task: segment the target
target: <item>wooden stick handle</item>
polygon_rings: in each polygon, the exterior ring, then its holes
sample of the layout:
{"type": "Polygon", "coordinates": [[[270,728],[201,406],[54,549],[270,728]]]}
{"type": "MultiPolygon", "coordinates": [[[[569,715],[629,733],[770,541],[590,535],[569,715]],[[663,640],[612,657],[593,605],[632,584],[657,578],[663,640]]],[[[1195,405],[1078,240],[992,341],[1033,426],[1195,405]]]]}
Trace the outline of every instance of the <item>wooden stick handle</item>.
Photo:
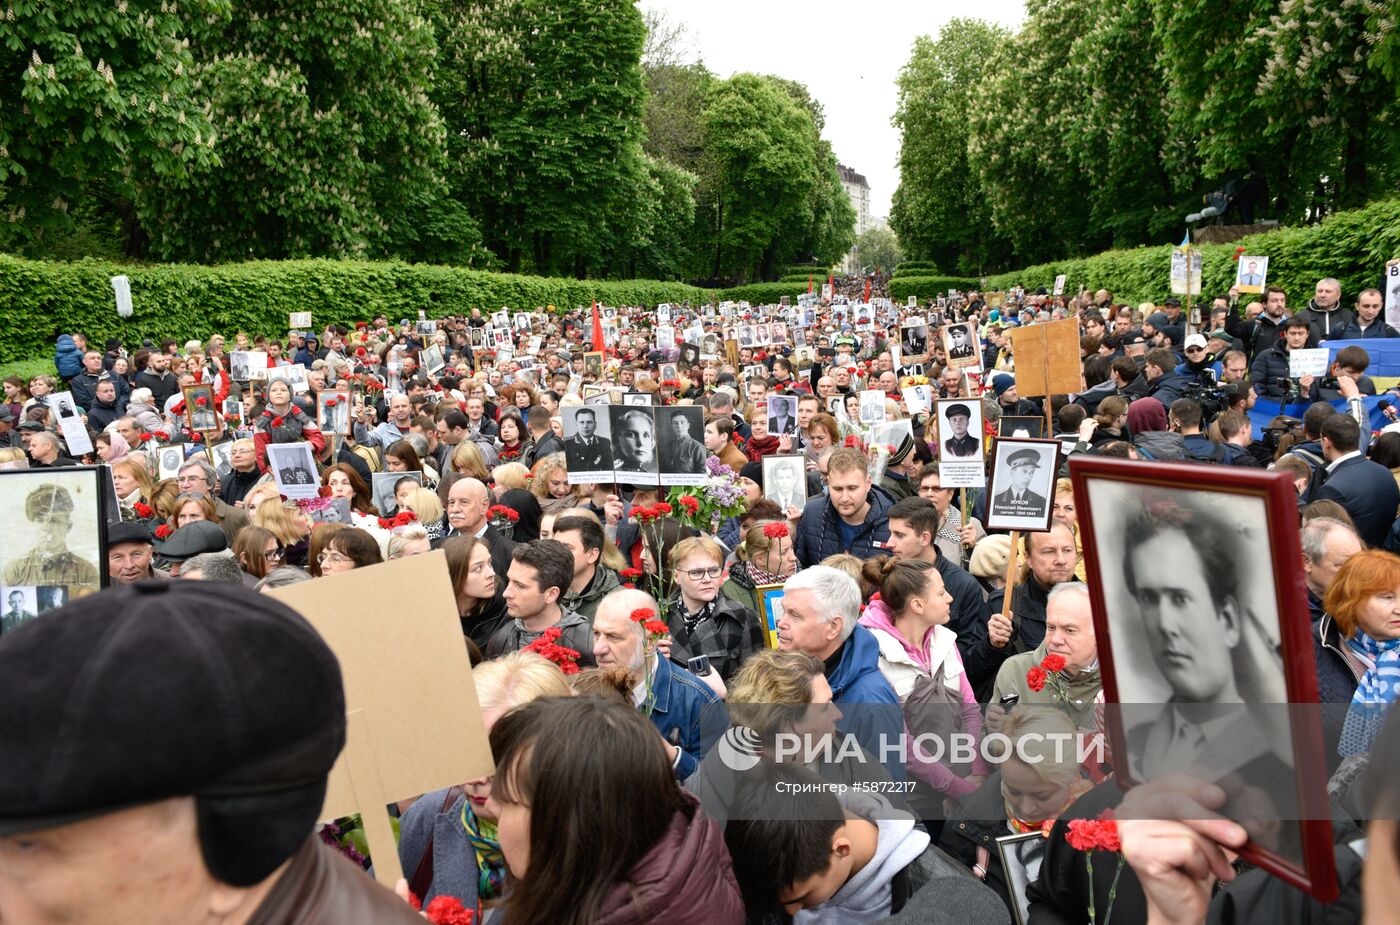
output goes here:
{"type": "Polygon", "coordinates": [[[1002,615],[1009,618],[1011,612],[1012,598],[1016,583],[1015,579],[1018,565],[1018,545],[1021,531],[1013,530],[1010,535],[1011,539],[1011,544],[1006,575],[1004,601],[1002,611],[1002,615]]]}

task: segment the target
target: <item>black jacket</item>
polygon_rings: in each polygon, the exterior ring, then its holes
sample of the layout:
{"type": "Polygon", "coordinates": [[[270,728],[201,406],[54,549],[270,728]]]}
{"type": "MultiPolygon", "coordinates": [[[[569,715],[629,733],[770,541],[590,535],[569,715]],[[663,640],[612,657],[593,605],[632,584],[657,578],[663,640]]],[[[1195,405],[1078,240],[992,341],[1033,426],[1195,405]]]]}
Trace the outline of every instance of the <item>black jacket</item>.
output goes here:
{"type": "Polygon", "coordinates": [[[1343,653],[1347,644],[1332,617],[1325,614],[1312,627],[1311,637],[1314,650],[1319,696],[1319,702],[1322,706],[1323,750],[1328,760],[1329,772],[1335,769],[1341,760],[1337,750],[1347,710],[1362,676],[1343,653]]]}
{"type": "Polygon", "coordinates": [[[153,397],[153,406],[158,414],[163,413],[165,405],[168,399],[179,393],[178,378],[167,370],[164,375],[158,376],[149,369],[138,374],[135,379],[135,388],[147,388],[151,390],[153,397]]]}
{"type": "MultiPolygon", "coordinates": [[[[1088,921],[1090,881],[1084,853],[1070,847],[1066,839],[1069,820],[1096,819],[1103,810],[1117,808],[1125,793],[1117,782],[1110,779],[1090,790],[1073,803],[1057,820],[1047,840],[1038,878],[1028,883],[1029,921],[1041,925],[1079,925],[1088,921]]],[[[1143,922],[1147,921],[1147,905],[1141,884],[1131,866],[1124,863],[1118,881],[1113,908],[1112,921],[1143,922]]],[[[1095,852],[1092,887],[1096,913],[1094,925],[1105,922],[1108,905],[1106,901],[1118,870],[1118,856],[1104,852],[1095,852]]]]}
{"type": "Polygon", "coordinates": [[[1256,355],[1250,367],[1250,381],[1259,397],[1277,400],[1286,399],[1295,390],[1290,374],[1289,351],[1285,342],[1281,337],[1274,345],[1256,355]]]}
{"type": "Polygon", "coordinates": [[[1227,333],[1241,341],[1244,345],[1247,354],[1253,358],[1274,345],[1279,339],[1288,315],[1275,319],[1262,312],[1254,321],[1247,321],[1240,316],[1238,306],[1227,317],[1227,333]]]}
{"type": "Polygon", "coordinates": [[[1310,344],[1326,340],[1336,340],[1342,337],[1346,328],[1355,318],[1354,311],[1341,307],[1340,301],[1332,310],[1322,310],[1317,307],[1314,300],[1310,300],[1307,307],[1296,313],[1300,317],[1308,321],[1311,332],[1310,344]]]}
{"type": "Polygon", "coordinates": [[[511,619],[508,614],[501,590],[498,589],[494,597],[481,605],[473,612],[460,618],[464,636],[471,639],[484,654],[488,642],[491,636],[511,619]]]}
{"type": "Polygon", "coordinates": [[[1390,470],[1376,462],[1357,456],[1340,463],[1329,473],[1316,498],[1334,500],[1343,506],[1354,521],[1359,537],[1370,547],[1381,547],[1390,533],[1400,506],[1400,491],[1390,470]]]}

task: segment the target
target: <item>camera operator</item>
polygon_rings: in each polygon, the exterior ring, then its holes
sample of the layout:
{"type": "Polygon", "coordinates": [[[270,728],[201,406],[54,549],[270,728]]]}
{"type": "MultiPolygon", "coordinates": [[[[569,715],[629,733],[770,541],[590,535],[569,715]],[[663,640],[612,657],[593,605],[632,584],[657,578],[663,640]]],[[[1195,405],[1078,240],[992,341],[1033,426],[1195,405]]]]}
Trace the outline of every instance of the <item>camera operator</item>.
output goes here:
{"type": "Polygon", "coordinates": [[[1355,344],[1339,350],[1329,370],[1328,376],[1314,383],[1308,397],[1312,401],[1334,401],[1340,398],[1350,398],[1356,395],[1377,395],[1375,384],[1364,373],[1369,364],[1369,355],[1365,349],[1355,344]],[[1349,378],[1350,384],[1344,387],[1342,381],[1349,378]]]}
{"type": "Polygon", "coordinates": [[[1277,342],[1257,354],[1250,369],[1250,379],[1260,396],[1284,402],[1301,400],[1309,394],[1314,384],[1314,376],[1305,376],[1295,381],[1290,376],[1290,351],[1306,348],[1310,334],[1310,327],[1307,319],[1295,315],[1283,323],[1283,335],[1277,342]]]}

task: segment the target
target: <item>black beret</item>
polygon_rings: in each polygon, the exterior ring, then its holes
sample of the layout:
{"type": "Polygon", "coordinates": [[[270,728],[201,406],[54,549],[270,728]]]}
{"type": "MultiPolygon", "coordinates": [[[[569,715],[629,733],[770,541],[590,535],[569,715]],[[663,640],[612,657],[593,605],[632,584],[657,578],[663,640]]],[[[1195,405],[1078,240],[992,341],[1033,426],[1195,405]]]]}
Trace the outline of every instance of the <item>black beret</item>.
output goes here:
{"type": "Polygon", "coordinates": [[[228,548],[227,538],[221,527],[209,521],[195,521],[177,529],[166,538],[155,543],[155,551],[161,558],[171,561],[182,561],[205,553],[218,552],[228,548]]]}
{"type": "Polygon", "coordinates": [[[252,799],[323,786],[345,739],[345,700],[338,662],[328,646],[301,616],[277,601],[242,587],[193,581],[149,581],[109,588],[28,622],[0,639],[0,752],[6,772],[0,775],[0,835],[37,830],[183,795],[211,800],[252,799]]]}

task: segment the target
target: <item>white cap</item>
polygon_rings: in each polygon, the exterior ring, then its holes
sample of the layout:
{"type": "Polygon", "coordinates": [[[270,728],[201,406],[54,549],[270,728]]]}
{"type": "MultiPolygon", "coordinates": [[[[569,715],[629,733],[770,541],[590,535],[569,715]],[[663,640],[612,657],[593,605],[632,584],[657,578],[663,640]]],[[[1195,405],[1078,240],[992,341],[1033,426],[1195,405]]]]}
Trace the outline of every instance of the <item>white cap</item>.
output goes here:
{"type": "Polygon", "coordinates": [[[1185,348],[1195,347],[1206,348],[1207,344],[1206,338],[1202,335],[1198,333],[1193,333],[1186,338],[1184,344],[1185,348]]]}

